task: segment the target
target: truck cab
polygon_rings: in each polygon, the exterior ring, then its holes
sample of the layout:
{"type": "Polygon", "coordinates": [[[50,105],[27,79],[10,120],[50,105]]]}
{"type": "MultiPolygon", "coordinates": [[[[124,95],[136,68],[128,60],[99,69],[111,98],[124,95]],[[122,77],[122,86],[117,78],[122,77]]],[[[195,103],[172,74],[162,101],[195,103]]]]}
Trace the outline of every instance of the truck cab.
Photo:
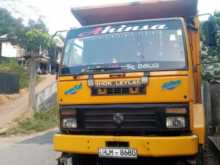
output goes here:
{"type": "Polygon", "coordinates": [[[205,130],[204,113],[200,89],[201,84],[200,77],[200,45],[199,22],[196,16],[197,12],[197,1],[190,1],[180,0],[161,2],[148,0],[141,3],[121,4],[114,6],[102,6],[87,8],[78,8],[71,11],[83,26],[69,31],[66,38],[64,54],[58,78],[58,99],[60,110],[60,132],[54,136],[54,149],[62,153],[61,162],[66,158],[71,158],[73,164],[96,164],[98,157],[107,159],[128,158],[135,159],[139,157],[181,157],[201,165],[202,159],[198,160],[197,157],[202,155],[205,138],[205,130]]]}

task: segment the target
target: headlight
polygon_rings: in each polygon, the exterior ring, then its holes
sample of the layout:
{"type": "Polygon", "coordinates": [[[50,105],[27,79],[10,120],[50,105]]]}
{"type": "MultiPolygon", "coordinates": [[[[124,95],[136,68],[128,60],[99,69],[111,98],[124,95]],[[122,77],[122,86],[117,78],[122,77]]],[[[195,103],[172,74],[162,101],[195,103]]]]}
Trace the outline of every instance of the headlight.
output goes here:
{"type": "Polygon", "coordinates": [[[75,109],[63,109],[60,111],[61,119],[61,128],[65,128],[63,129],[67,128],[65,129],[77,128],[77,117],[76,119],[77,114],[75,113],[77,113],[75,109]]]}
{"type": "Polygon", "coordinates": [[[77,128],[77,121],[75,117],[71,118],[66,118],[62,119],[62,124],[63,128],[77,128]]]}
{"type": "Polygon", "coordinates": [[[167,117],[166,120],[166,127],[169,128],[185,128],[186,126],[186,121],[185,117],[167,117]]]}

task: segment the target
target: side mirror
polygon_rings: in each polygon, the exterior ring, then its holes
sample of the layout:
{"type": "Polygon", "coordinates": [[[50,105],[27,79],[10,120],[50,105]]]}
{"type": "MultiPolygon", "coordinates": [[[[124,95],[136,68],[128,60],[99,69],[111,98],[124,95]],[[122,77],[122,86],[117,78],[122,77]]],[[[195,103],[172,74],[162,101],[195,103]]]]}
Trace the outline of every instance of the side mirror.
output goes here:
{"type": "Polygon", "coordinates": [[[59,68],[60,68],[58,64],[56,72],[56,80],[58,80],[59,72],[59,68]]]}

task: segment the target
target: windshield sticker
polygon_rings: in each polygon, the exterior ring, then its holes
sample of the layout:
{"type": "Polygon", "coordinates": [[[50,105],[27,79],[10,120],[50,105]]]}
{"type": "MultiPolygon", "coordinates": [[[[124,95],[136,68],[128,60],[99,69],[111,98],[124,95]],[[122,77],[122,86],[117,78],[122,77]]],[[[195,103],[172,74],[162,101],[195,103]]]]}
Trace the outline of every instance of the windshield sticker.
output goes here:
{"type": "Polygon", "coordinates": [[[176,41],[177,39],[175,34],[171,34],[170,37],[170,41],[176,41]]]}
{"type": "Polygon", "coordinates": [[[113,64],[117,64],[118,62],[119,61],[115,58],[113,58],[112,61],[113,64]]]}
{"type": "Polygon", "coordinates": [[[77,85],[76,85],[73,87],[69,89],[64,92],[65,95],[71,95],[77,93],[77,91],[78,91],[82,89],[82,83],[81,83],[77,85]]]}
{"type": "Polygon", "coordinates": [[[151,25],[145,24],[147,25],[128,25],[122,25],[118,27],[111,26],[103,27],[98,27],[91,29],[87,32],[83,32],[78,34],[78,37],[84,37],[93,35],[104,34],[119,33],[124,32],[139,31],[156,30],[164,30],[168,29],[168,28],[166,24],[159,24],[151,25]]]}
{"type": "Polygon", "coordinates": [[[181,80],[173,80],[175,81],[170,81],[165,83],[162,85],[162,89],[168,90],[172,90],[176,88],[181,84],[181,80]]]}
{"type": "Polygon", "coordinates": [[[178,31],[177,29],[177,34],[178,36],[182,36],[182,30],[180,28],[178,31]]]}

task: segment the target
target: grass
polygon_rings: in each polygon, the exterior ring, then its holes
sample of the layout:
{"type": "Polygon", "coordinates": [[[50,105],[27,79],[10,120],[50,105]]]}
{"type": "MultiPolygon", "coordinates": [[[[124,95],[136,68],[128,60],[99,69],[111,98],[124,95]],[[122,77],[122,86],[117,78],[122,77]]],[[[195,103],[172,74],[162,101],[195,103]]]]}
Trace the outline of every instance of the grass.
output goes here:
{"type": "Polygon", "coordinates": [[[10,128],[6,131],[6,135],[10,135],[25,134],[30,134],[32,133],[44,131],[55,127],[58,125],[58,109],[59,108],[55,107],[50,110],[45,112],[38,112],[34,113],[29,117],[16,119],[15,124],[15,125],[10,128]]]}
{"type": "Polygon", "coordinates": [[[18,74],[20,78],[19,83],[20,89],[22,89],[26,87],[28,87],[28,73],[23,66],[18,65],[18,64],[15,59],[7,59],[1,58],[0,61],[1,61],[0,66],[0,72],[7,73],[13,73],[18,74]]]}

